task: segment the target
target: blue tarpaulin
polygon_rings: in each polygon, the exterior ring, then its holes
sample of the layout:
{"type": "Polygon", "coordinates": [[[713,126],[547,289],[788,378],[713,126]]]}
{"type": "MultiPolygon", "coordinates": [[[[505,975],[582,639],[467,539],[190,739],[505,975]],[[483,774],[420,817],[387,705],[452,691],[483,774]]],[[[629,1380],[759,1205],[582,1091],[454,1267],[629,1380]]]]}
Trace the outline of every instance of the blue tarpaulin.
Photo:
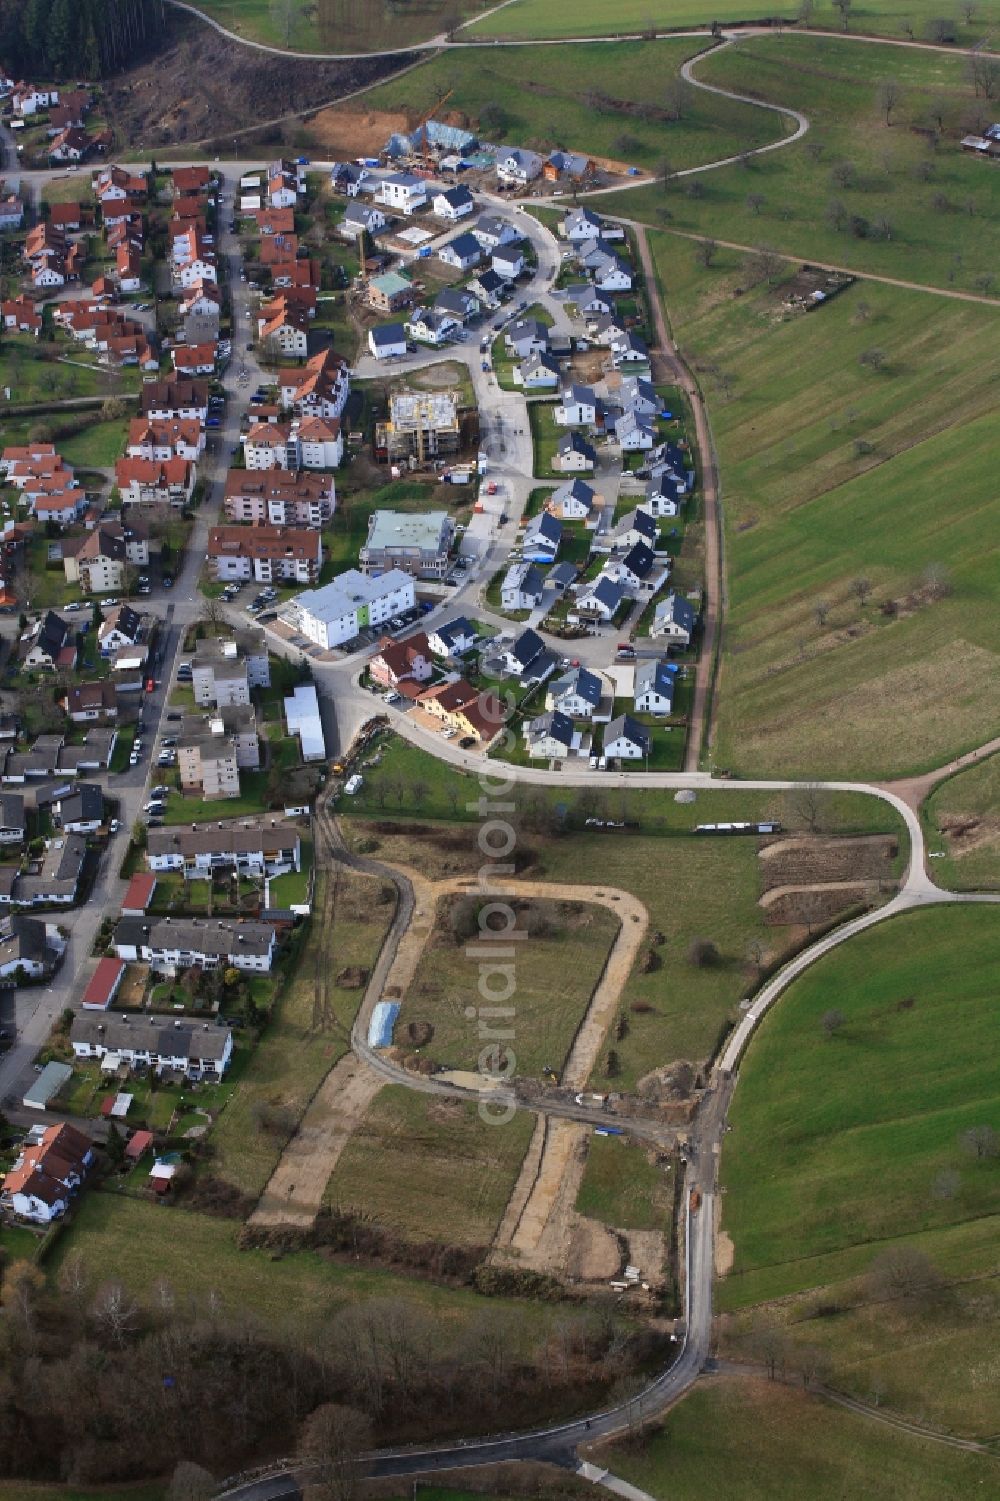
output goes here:
{"type": "Polygon", "coordinates": [[[368,1031],[368,1046],[376,1048],[390,1046],[395,1022],[400,1010],[400,1004],[396,1002],[379,1001],[374,1008],[368,1031]]]}

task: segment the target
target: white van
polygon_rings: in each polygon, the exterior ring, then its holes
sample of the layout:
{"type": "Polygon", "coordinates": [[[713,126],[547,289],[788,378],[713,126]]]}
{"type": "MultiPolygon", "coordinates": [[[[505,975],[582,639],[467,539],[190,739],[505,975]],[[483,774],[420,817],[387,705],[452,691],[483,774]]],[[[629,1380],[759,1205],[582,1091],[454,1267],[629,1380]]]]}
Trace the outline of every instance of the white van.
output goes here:
{"type": "Polygon", "coordinates": [[[360,790],[363,783],[363,777],[359,774],[354,774],[348,780],[345,786],[345,794],[354,796],[360,790]]]}

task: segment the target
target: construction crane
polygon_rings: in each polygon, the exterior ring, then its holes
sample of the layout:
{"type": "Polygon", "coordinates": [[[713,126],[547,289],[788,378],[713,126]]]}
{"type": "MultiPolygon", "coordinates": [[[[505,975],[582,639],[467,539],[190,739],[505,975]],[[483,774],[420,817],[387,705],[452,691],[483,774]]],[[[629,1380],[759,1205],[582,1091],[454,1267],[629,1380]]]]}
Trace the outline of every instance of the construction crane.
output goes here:
{"type": "MultiPolygon", "coordinates": [[[[417,138],[428,122],[443,106],[452,96],[454,92],[454,88],[450,89],[431,106],[420,119],[415,129],[411,135],[411,139],[417,138]]],[[[422,161],[426,163],[428,156],[425,141],[419,153],[422,161]]]]}

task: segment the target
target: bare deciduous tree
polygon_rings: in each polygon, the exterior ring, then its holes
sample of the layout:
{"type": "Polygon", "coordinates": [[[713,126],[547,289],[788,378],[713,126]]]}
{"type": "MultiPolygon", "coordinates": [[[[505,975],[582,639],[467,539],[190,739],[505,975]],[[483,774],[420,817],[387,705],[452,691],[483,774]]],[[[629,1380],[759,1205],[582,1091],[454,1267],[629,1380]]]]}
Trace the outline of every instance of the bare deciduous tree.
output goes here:
{"type": "Polygon", "coordinates": [[[763,195],[759,193],[752,193],[747,195],[746,202],[747,207],[754,216],[759,216],[760,211],[766,201],[763,195]]]}
{"type": "Polygon", "coordinates": [[[841,1010],[833,1008],[824,1012],[820,1022],[826,1038],[833,1038],[845,1023],[846,1017],[841,1010]]]}
{"type": "Polygon", "coordinates": [[[794,825],[803,825],[812,833],[818,832],[826,820],[829,804],[829,797],[825,789],[817,782],[803,782],[790,789],[786,795],[786,800],[790,822],[794,825]]]}
{"type": "Polygon", "coordinates": [[[890,76],[881,80],[877,86],[876,95],[877,108],[884,118],[887,127],[891,127],[892,121],[892,115],[898,104],[900,92],[898,81],[890,76]]]}
{"type": "Polygon", "coordinates": [[[814,605],[813,610],[817,625],[822,628],[826,625],[829,613],[829,605],[827,601],[823,600],[817,600],[814,605]]]}
{"type": "Polygon", "coordinates": [[[137,1329],[139,1324],[139,1307],[119,1282],[109,1282],[98,1291],[92,1310],[92,1318],[99,1332],[113,1345],[122,1346],[137,1329]]]}
{"type": "Polygon", "coordinates": [[[167,1492],[167,1501],[210,1501],[216,1489],[215,1480],[211,1473],[198,1464],[188,1461],[180,1461],[175,1468],[167,1492]]]}
{"type": "Polygon", "coordinates": [[[834,7],[838,12],[841,18],[842,28],[846,33],[848,29],[850,14],[852,7],[852,0],[834,0],[834,7]]]}
{"type": "Polygon", "coordinates": [[[903,1244],[888,1248],[877,1255],[872,1264],[869,1276],[869,1283],[872,1294],[877,1298],[906,1300],[930,1297],[939,1290],[941,1283],[940,1274],[926,1253],[913,1246],[903,1244]]]}
{"type": "Polygon", "coordinates": [[[953,1169],[945,1169],[938,1174],[932,1185],[932,1194],[934,1198],[942,1200],[951,1200],[958,1191],[961,1182],[959,1173],[953,1169]]]}
{"type": "Polygon", "coordinates": [[[859,603],[859,607],[863,608],[872,593],[872,582],[865,576],[858,576],[851,580],[850,586],[851,592],[859,603]]]}
{"type": "Polygon", "coordinates": [[[864,368],[879,371],[884,369],[886,361],[885,352],[877,347],[873,347],[862,351],[858,358],[860,365],[864,368]]]}
{"type": "Polygon", "coordinates": [[[717,243],[712,239],[706,239],[697,242],[695,249],[695,258],[698,265],[703,269],[710,269],[714,262],[718,248],[717,243]]]}
{"type": "Polygon", "coordinates": [[[299,1458],[309,1468],[306,1495],[316,1501],[353,1501],[368,1468],[361,1459],[371,1443],[371,1425],[365,1413],[353,1407],[327,1402],[314,1410],[302,1426],[299,1444],[299,1458]]]}

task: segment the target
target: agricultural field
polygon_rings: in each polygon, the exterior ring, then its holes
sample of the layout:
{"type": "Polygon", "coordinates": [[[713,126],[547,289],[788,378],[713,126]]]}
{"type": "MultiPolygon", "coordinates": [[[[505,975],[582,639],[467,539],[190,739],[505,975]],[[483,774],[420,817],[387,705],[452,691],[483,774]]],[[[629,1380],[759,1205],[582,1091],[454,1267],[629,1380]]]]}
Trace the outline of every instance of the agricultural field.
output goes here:
{"type": "Polygon", "coordinates": [[[1000,890],[1000,755],[995,754],[979,764],[964,770],[943,782],[930,796],[923,811],[935,848],[946,852],[947,858],[934,861],[934,876],[938,883],[957,890],[1000,890]]]}
{"type": "Polygon", "coordinates": [[[350,1029],[364,992],[354,971],[369,971],[376,959],[392,914],[392,903],[380,903],[378,881],[340,869],[332,900],[332,923],[324,923],[330,874],[326,869],[318,874],[314,913],[302,945],[290,963],[287,978],[273,1014],[231,1100],[213,1128],[210,1174],[254,1199],[261,1193],[280,1156],[285,1139],[330,1069],[348,1049],[350,1029]],[[333,965],[335,972],[328,993],[328,1013],[318,1015],[317,967],[333,965]]]}
{"type": "Polygon", "coordinates": [[[781,137],[783,126],[779,117],[749,105],[684,88],[680,119],[671,119],[675,104],[667,98],[669,82],[677,77],[681,64],[706,44],[700,40],[682,39],[645,43],[619,43],[602,46],[488,48],[446,53],[404,76],[375,87],[364,96],[370,109],[407,112],[415,121],[451,91],[443,112],[447,118],[461,116],[488,141],[510,140],[535,150],[573,149],[622,164],[652,169],[665,156],[678,168],[699,165],[781,137]]]}
{"type": "Polygon", "coordinates": [[[732,1268],[717,1289],[717,1305],[734,1316],[726,1329],[729,1347],[751,1352],[762,1327],[777,1323],[793,1359],[816,1347],[834,1385],[963,1433],[993,1433],[997,1418],[989,1370],[1000,1313],[995,1247],[1000,1213],[1000,1160],[993,1145],[1000,1126],[1000,1098],[992,1044],[1000,938],[993,909],[970,906],[908,913],[858,937],[808,970],[778,1004],[747,1052],[733,1105],[721,1172],[726,1192],[723,1229],[732,1242],[732,1268]]]}
{"type": "Polygon", "coordinates": [[[993,251],[1000,215],[1000,175],[958,148],[962,134],[992,120],[996,108],[977,94],[963,58],[935,52],[874,46],[838,39],[786,35],[748,39],[715,52],[697,65],[699,80],[803,111],[811,122],[807,135],[786,148],[697,178],[593,199],[609,211],[746,246],[764,245],[786,254],[907,281],[995,296],[1000,292],[993,251]],[[889,79],[897,97],[887,126],[881,91],[889,79]]]}
{"type": "Polygon", "coordinates": [[[781,284],[734,295],[747,281],[741,257],[723,250],[705,271],[689,246],[671,236],[653,233],[651,244],[675,335],[705,390],[720,460],[728,581],[714,764],[750,774],[886,777],[926,769],[989,739],[1000,717],[1000,677],[995,668],[1000,635],[994,537],[1000,512],[991,476],[1000,453],[993,388],[1000,369],[1000,311],[868,282],[854,285],[811,313],[785,314],[781,284]]]}
{"type": "MultiPolygon", "coordinates": [[[[539,1076],[545,1068],[560,1072],[620,926],[615,916],[598,905],[531,900],[518,911],[518,929],[526,936],[518,951],[516,974],[516,1073],[523,1077],[539,1076]]],[[[440,900],[434,927],[403,1002],[394,1033],[397,1042],[412,1037],[410,1044],[438,1063],[474,1070],[483,1045],[478,1022],[467,1015],[468,1007],[477,1003],[480,965],[487,963],[496,943],[479,944],[458,916],[467,899],[446,897],[440,900]]]]}
{"type": "Polygon", "coordinates": [[[409,0],[402,4],[359,5],[355,0],[319,0],[311,5],[298,0],[278,5],[272,0],[197,0],[198,7],[204,14],[242,38],[296,51],[340,53],[373,51],[392,46],[403,49],[441,34],[444,30],[477,13],[480,7],[475,0],[409,0]]]}
{"type": "Polygon", "coordinates": [[[840,1501],[849,1496],[869,1501],[941,1501],[945,1497],[987,1495],[998,1485],[998,1461],[990,1456],[959,1451],[852,1414],[801,1390],[766,1380],[718,1376],[696,1386],[648,1436],[603,1447],[594,1457],[617,1474],[665,1501],[699,1501],[706,1496],[734,1497],[742,1501],[800,1501],[806,1493],[811,1501],[840,1501]]]}
{"type": "Polygon", "coordinates": [[[501,1128],[481,1120],[475,1104],[427,1096],[395,1084],[381,1090],[341,1155],[328,1184],[325,1201],[343,1211],[356,1213],[413,1241],[447,1240],[452,1244],[487,1246],[492,1241],[515,1183],[533,1128],[533,1117],[521,1111],[501,1128]],[[448,1205],[447,1233],[441,1206],[448,1205]]]}

